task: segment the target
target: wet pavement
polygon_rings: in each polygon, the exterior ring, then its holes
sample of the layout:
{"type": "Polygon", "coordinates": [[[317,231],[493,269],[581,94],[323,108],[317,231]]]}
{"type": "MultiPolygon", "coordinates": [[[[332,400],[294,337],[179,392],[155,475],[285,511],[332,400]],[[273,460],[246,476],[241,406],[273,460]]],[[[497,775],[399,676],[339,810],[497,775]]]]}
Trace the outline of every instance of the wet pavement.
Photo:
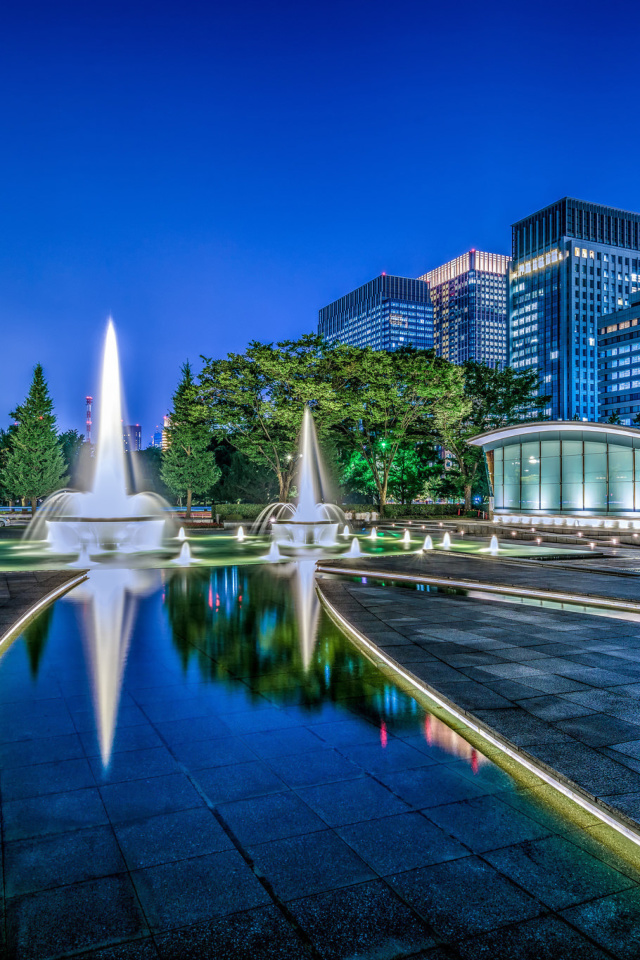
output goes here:
{"type": "MultiPolygon", "coordinates": [[[[0,745],[5,943],[6,956],[34,960],[57,957],[128,958],[385,958],[577,958],[634,957],[640,955],[640,861],[636,849],[455,723],[449,724],[363,657],[322,612],[296,565],[275,570],[234,568],[158,574],[138,585],[121,574],[91,581],[50,608],[7,650],[0,663],[0,745]]],[[[441,629],[449,629],[469,609],[467,601],[443,595],[441,629]]],[[[417,611],[404,612],[400,622],[380,628],[414,646],[407,633],[417,611]]],[[[399,592],[410,605],[410,591],[381,591],[362,599],[381,608],[399,592]]],[[[425,649],[422,667],[438,659],[425,649]]]]}

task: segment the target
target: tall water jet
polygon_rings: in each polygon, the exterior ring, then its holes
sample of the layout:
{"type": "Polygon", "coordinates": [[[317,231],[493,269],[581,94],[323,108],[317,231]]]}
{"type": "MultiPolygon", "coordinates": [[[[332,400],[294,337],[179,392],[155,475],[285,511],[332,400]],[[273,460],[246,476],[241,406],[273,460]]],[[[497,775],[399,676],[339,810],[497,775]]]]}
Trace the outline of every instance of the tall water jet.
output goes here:
{"type": "Polygon", "coordinates": [[[297,504],[286,503],[272,504],[265,508],[258,517],[254,526],[254,532],[264,533],[271,523],[271,537],[276,540],[283,550],[295,550],[309,546],[335,545],[339,526],[344,520],[344,512],[334,505],[321,502],[322,488],[322,466],[313,419],[309,410],[305,407],[298,456],[300,467],[298,474],[298,486],[299,492],[297,504]]]}
{"type": "Polygon", "coordinates": [[[432,550],[433,548],[433,543],[432,539],[430,535],[427,535],[425,539],[423,547],[423,551],[432,550]]]}
{"type": "Polygon", "coordinates": [[[355,536],[352,540],[350,548],[346,556],[353,557],[359,557],[362,555],[358,540],[355,536]]]}
{"type": "Polygon", "coordinates": [[[499,551],[499,545],[497,535],[492,535],[490,543],[490,553],[493,555],[497,555],[499,551]]]}
{"type": "Polygon", "coordinates": [[[373,526],[369,535],[369,539],[373,540],[371,541],[376,541],[377,539],[377,530],[375,526],[373,526]]]}
{"type": "Polygon", "coordinates": [[[65,490],[56,492],[48,498],[26,534],[27,539],[47,540],[54,551],[62,553],[78,553],[84,545],[97,553],[118,550],[129,552],[159,549],[162,543],[167,505],[160,497],[151,493],[128,494],[127,475],[122,425],[122,407],[118,351],[114,326],[110,318],[107,328],[102,363],[98,431],[93,482],[89,492],[65,490]]]}
{"type": "Polygon", "coordinates": [[[445,532],[442,543],[442,547],[445,549],[450,549],[451,547],[451,538],[449,532],[445,532]]]}
{"type": "Polygon", "coordinates": [[[411,539],[409,530],[405,529],[402,540],[403,544],[407,545],[410,544],[411,539]]]}

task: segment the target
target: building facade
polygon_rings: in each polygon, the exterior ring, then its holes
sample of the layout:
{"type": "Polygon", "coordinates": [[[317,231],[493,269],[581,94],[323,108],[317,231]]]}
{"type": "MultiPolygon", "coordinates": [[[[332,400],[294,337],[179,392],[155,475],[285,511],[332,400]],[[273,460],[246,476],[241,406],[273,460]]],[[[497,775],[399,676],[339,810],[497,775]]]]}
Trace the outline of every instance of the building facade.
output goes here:
{"type": "Polygon", "coordinates": [[[126,452],[140,451],[142,446],[141,439],[141,427],[138,423],[134,425],[123,425],[123,436],[124,448],[126,452]]]}
{"type": "Polygon", "coordinates": [[[434,344],[437,354],[457,364],[472,360],[494,367],[505,366],[507,361],[508,339],[507,279],[510,257],[473,250],[423,275],[420,279],[429,283],[434,313],[434,344]]]}
{"type": "Polygon", "coordinates": [[[377,350],[394,350],[407,346],[423,350],[433,348],[433,311],[428,284],[424,280],[382,275],[330,304],[319,311],[318,332],[331,342],[341,342],[360,347],[369,346],[377,350]]]}
{"type": "Polygon", "coordinates": [[[605,423],[611,417],[617,415],[622,424],[630,425],[636,416],[640,416],[640,293],[630,293],[630,306],[602,316],[599,323],[598,338],[598,367],[600,420],[605,423]]]}
{"type": "Polygon", "coordinates": [[[520,518],[547,517],[585,518],[592,526],[598,518],[616,517],[636,519],[640,528],[640,430],[621,426],[586,423],[546,421],[497,429],[473,438],[470,442],[484,450],[496,515],[509,515],[511,522],[520,518]]]}
{"type": "Polygon", "coordinates": [[[601,316],[629,306],[630,295],[638,289],[640,238],[640,215],[569,198],[565,198],[512,225],[512,264],[509,273],[509,364],[517,370],[538,369],[542,391],[552,397],[546,413],[554,419],[597,420],[599,415],[597,350],[597,330],[601,316]]]}

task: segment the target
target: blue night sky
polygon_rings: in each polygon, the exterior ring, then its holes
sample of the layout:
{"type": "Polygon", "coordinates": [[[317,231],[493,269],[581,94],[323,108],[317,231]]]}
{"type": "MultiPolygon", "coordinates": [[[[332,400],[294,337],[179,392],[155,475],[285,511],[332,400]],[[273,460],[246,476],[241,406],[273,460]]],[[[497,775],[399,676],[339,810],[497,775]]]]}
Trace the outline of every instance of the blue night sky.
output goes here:
{"type": "Polygon", "coordinates": [[[0,40],[1,150],[0,313],[3,364],[0,385],[0,426],[28,389],[33,364],[43,362],[62,428],[83,428],[85,394],[94,393],[105,319],[112,312],[119,333],[130,421],[142,423],[145,443],[168,408],[182,360],[242,351],[249,339],[294,338],[316,327],[318,308],[380,273],[416,276],[472,247],[509,253],[510,223],[565,195],[639,211],[637,60],[634,45],[640,18],[637,4],[502,3],[330,2],[132,3],[23,3],[4,7],[0,40]]]}

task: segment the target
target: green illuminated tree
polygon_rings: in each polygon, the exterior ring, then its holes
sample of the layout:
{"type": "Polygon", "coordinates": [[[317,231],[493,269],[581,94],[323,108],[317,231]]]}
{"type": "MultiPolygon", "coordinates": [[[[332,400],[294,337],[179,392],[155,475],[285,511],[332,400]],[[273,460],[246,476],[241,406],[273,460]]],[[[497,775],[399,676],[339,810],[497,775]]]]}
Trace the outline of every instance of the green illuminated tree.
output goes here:
{"type": "Polygon", "coordinates": [[[10,414],[17,424],[6,459],[2,484],[11,496],[25,498],[31,502],[32,516],[37,509],[37,499],[46,496],[65,485],[67,481],[65,462],[56,429],[56,418],[53,412],[53,405],[41,364],[35,366],[32,383],[25,401],[10,414]]]}
{"type": "Polygon", "coordinates": [[[161,475],[164,482],[177,496],[186,496],[186,518],[191,516],[192,495],[208,495],[220,476],[220,468],[216,465],[214,452],[209,449],[212,437],[206,418],[206,411],[199,397],[197,387],[194,381],[190,364],[186,362],[182,367],[182,377],[173,398],[173,408],[170,414],[170,424],[167,431],[169,443],[167,450],[163,451],[161,475]]]}

